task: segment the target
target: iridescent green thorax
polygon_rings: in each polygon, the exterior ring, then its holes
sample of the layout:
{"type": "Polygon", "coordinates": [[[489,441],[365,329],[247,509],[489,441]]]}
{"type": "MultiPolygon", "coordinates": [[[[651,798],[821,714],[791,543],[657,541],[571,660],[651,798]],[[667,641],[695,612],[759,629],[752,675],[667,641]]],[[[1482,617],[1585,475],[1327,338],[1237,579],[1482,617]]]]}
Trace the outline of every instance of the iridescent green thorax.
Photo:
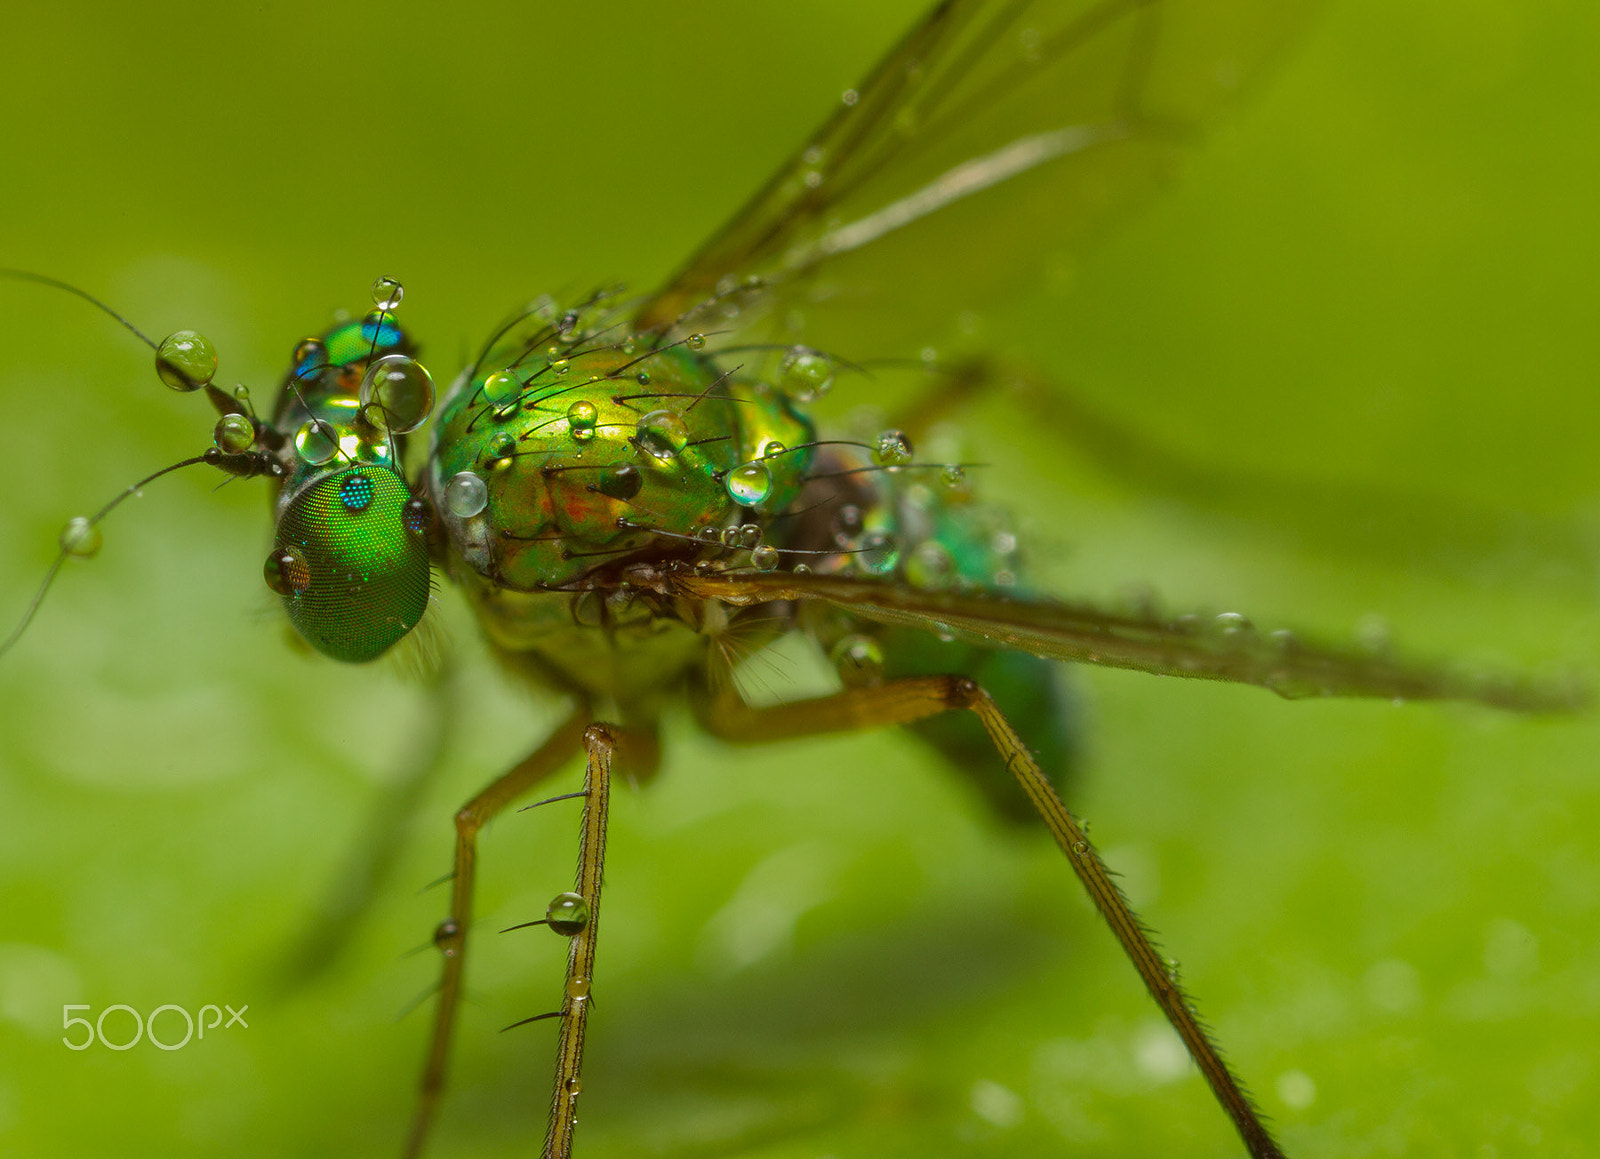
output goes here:
{"type": "Polygon", "coordinates": [[[765,523],[797,498],[812,458],[812,427],[781,395],[762,385],[733,380],[683,342],[658,351],[642,336],[605,343],[531,344],[484,365],[485,373],[456,385],[441,407],[427,484],[450,540],[455,570],[466,569],[495,588],[526,592],[573,587],[592,571],[641,556],[657,559],[698,557],[730,526],[765,523]]]}

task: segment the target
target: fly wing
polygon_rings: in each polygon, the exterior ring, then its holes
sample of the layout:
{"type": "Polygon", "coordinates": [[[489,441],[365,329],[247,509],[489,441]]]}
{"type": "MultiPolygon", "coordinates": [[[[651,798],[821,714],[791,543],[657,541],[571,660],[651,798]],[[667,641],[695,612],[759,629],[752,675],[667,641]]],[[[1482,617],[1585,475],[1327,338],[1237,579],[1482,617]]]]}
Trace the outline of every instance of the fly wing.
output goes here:
{"type": "Polygon", "coordinates": [[[1369,651],[1310,644],[1287,632],[1259,633],[1240,617],[1161,616],[1156,613],[1116,611],[1081,603],[1010,599],[995,595],[919,590],[887,578],[783,573],[672,576],[668,581],[678,594],[742,605],[774,601],[822,600],[861,619],[922,629],[942,636],[993,647],[1013,648],[1047,658],[1158,674],[1258,685],[1290,698],[1321,696],[1469,700],[1507,710],[1533,713],[1574,711],[1588,706],[1589,693],[1574,680],[1547,681],[1407,663],[1369,651]]]}
{"type": "Polygon", "coordinates": [[[1159,177],[1199,122],[1238,93],[1302,22],[1310,3],[1255,0],[945,0],[893,49],[858,90],[851,90],[824,125],[638,314],[639,328],[704,327],[706,303],[753,278],[765,298],[783,306],[783,327],[812,336],[832,309],[864,310],[874,288],[893,293],[896,319],[924,321],[919,333],[882,335],[876,314],[873,334],[884,349],[903,354],[964,308],[981,304],[997,278],[1015,282],[1030,264],[1054,260],[1159,177]],[[850,260],[870,249],[871,261],[850,260]]]}

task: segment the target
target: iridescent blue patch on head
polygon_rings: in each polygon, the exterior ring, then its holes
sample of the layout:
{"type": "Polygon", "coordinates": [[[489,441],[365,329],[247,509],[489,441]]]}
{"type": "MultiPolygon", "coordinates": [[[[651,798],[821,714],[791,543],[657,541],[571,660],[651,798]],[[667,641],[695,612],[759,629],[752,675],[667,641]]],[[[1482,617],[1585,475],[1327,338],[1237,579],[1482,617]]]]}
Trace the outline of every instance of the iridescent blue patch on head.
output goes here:
{"type": "Polygon", "coordinates": [[[373,483],[367,475],[359,473],[351,473],[344,478],[340,485],[339,495],[342,505],[349,511],[353,513],[362,511],[371,503],[374,492],[373,483]]]}

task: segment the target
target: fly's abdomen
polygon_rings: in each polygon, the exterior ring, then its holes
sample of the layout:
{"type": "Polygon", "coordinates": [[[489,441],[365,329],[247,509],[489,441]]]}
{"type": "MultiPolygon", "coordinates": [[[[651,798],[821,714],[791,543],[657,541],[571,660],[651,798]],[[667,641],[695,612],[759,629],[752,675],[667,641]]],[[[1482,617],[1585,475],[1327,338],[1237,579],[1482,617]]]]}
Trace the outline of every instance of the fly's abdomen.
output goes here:
{"type": "MultiPolygon", "coordinates": [[[[959,468],[937,464],[874,465],[864,446],[835,452],[839,462],[825,464],[819,473],[842,480],[835,501],[820,505],[808,519],[808,547],[837,552],[819,558],[817,571],[885,575],[926,590],[968,590],[1024,595],[1024,580],[1014,527],[1005,509],[976,500],[968,476],[959,468]]],[[[811,612],[809,625],[847,686],[903,677],[961,673],[976,679],[1034,744],[1041,766],[1057,774],[1071,770],[1076,758],[1076,712],[1060,665],[1025,653],[940,638],[920,629],[865,622],[837,610],[811,612]]],[[[981,728],[964,714],[941,714],[910,726],[983,793],[997,811],[1016,820],[1032,819],[1033,811],[981,728]]]]}

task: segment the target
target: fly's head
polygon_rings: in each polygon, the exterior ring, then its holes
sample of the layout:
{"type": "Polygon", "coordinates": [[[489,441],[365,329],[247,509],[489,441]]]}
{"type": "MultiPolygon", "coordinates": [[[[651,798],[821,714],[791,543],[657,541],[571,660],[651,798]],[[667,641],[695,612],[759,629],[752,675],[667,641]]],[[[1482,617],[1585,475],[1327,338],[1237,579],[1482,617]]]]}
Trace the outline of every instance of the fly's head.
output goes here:
{"type": "Polygon", "coordinates": [[[400,294],[398,285],[381,279],[374,292],[378,307],[359,320],[342,321],[318,337],[299,342],[269,425],[245,419],[254,429],[254,444],[274,458],[280,483],[274,499],[275,539],[264,568],[267,585],[281,598],[286,613],[299,634],[318,651],[345,663],[375,660],[415,627],[427,609],[430,593],[429,532],[434,520],[430,505],[414,494],[401,469],[401,441],[429,418],[435,397],[430,375],[414,355],[415,345],[392,319],[400,294]]]}

